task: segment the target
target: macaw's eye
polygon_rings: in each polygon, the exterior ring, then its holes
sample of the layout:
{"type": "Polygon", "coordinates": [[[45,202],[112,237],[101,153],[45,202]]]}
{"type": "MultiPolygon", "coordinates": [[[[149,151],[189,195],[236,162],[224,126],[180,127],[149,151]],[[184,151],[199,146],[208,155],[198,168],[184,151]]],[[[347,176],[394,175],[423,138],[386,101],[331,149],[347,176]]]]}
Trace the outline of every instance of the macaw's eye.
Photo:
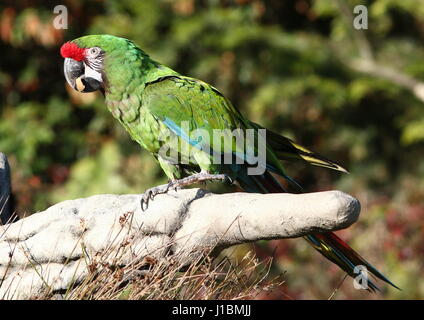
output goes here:
{"type": "Polygon", "coordinates": [[[97,47],[94,47],[89,49],[89,54],[90,58],[94,58],[98,56],[100,54],[101,50],[101,49],[97,47]]]}

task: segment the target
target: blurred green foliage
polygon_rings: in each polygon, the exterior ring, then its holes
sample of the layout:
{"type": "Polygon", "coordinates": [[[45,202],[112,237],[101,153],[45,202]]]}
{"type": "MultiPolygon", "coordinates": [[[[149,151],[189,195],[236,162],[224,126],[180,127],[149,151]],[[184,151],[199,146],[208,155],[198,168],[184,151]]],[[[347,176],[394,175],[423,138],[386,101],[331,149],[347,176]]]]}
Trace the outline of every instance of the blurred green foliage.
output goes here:
{"type": "MultiPolygon", "coordinates": [[[[137,193],[166,180],[154,160],[136,145],[107,111],[100,95],[75,93],[65,85],[59,48],[63,42],[86,34],[107,33],[132,39],[154,58],[184,74],[199,78],[216,86],[248,117],[344,164],[351,171],[351,175],[342,175],[319,168],[293,164],[286,165],[292,176],[310,191],[338,188],[359,198],[364,209],[359,223],[339,233],[404,290],[398,291],[385,287],[382,297],[353,289],[350,279],[346,280],[334,298],[423,298],[424,208],[424,102],[412,88],[369,72],[360,72],[354,67],[365,58],[379,66],[393,70],[396,77],[406,76],[419,84],[424,80],[424,9],[419,0],[346,1],[342,0],[200,0],[115,0],[7,1],[0,3],[0,150],[9,156],[13,173],[12,181],[19,214],[43,209],[58,201],[101,193],[137,193]],[[359,31],[352,28],[353,6],[365,3],[369,12],[368,30],[359,31]],[[53,26],[53,7],[58,4],[65,4],[69,11],[69,30],[56,30],[53,26]]],[[[275,292],[267,298],[328,298],[343,278],[343,273],[326,261],[300,240],[266,242],[254,246],[260,256],[275,254],[274,272],[287,271],[287,282],[283,293],[275,292]]],[[[241,253],[252,246],[244,246],[237,249],[241,253]]]]}

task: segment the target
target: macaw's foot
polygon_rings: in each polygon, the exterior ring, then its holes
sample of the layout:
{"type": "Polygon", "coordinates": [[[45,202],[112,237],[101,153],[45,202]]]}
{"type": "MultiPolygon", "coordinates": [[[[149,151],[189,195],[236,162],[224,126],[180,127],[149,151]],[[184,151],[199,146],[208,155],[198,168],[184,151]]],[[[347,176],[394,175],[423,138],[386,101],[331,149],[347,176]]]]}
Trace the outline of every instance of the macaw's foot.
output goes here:
{"type": "Polygon", "coordinates": [[[172,189],[177,190],[185,186],[191,185],[196,183],[210,181],[223,181],[228,180],[226,181],[232,182],[229,176],[225,174],[212,174],[205,172],[199,172],[201,173],[194,174],[190,176],[177,180],[173,180],[166,184],[154,187],[147,190],[143,195],[141,201],[141,208],[144,212],[147,209],[149,201],[153,199],[156,195],[160,194],[164,194],[168,192],[168,191],[172,189]]]}
{"type": "Polygon", "coordinates": [[[162,185],[157,186],[146,190],[142,197],[141,202],[141,208],[143,212],[147,209],[149,201],[153,199],[156,195],[160,194],[164,194],[168,192],[170,188],[170,183],[162,185]]]}

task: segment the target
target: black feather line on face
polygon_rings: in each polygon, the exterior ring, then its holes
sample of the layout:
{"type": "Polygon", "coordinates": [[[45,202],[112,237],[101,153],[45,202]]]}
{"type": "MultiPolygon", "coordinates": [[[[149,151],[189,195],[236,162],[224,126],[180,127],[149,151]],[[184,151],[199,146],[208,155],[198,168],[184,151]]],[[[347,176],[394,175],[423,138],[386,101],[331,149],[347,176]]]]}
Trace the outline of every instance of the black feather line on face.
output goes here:
{"type": "Polygon", "coordinates": [[[97,72],[102,73],[104,56],[104,52],[102,50],[96,57],[92,58],[88,57],[89,58],[86,58],[85,62],[89,68],[90,67],[93,70],[97,72]]]}

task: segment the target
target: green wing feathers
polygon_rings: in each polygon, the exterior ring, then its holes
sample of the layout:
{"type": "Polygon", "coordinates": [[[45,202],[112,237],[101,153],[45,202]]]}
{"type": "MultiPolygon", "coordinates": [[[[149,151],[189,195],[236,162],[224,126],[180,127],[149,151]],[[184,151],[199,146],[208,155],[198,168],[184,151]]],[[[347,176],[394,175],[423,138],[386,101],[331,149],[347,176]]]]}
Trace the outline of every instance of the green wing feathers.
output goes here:
{"type": "MultiPolygon", "coordinates": [[[[151,112],[162,121],[169,121],[178,126],[184,121],[188,121],[190,130],[205,129],[212,135],[214,129],[228,129],[233,130],[237,128],[246,129],[266,129],[261,126],[245,119],[235,107],[215,88],[197,79],[173,75],[168,77],[161,78],[148,85],[145,91],[143,100],[151,112]]],[[[284,137],[266,128],[267,158],[276,173],[286,176],[279,160],[302,160],[313,165],[319,166],[343,172],[348,172],[341,165],[307,149],[284,137]]],[[[223,150],[214,150],[220,152],[223,150]]]]}
{"type": "MultiPolygon", "coordinates": [[[[348,173],[348,171],[336,162],[318,154],[296,143],[290,139],[280,135],[270,130],[266,129],[266,138],[267,142],[269,146],[274,152],[279,160],[301,160],[305,161],[310,164],[327,168],[346,173],[348,173]]],[[[256,128],[265,129],[261,126],[255,123],[250,122],[251,125],[256,128]]]]}

